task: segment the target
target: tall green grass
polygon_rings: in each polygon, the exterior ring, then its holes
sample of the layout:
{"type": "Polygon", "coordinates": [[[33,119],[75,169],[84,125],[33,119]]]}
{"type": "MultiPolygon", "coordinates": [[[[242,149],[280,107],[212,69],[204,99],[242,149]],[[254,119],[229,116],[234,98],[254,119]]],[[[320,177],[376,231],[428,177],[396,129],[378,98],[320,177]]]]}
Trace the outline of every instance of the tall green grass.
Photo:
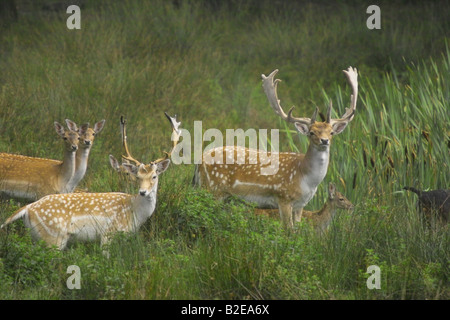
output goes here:
{"type": "MultiPolygon", "coordinates": [[[[407,64],[407,68],[400,80],[394,66],[391,73],[383,75],[382,86],[377,92],[375,88],[376,84],[364,75],[364,70],[360,75],[360,97],[356,116],[346,132],[336,138],[332,145],[331,179],[342,180],[347,193],[360,201],[366,197],[381,196],[387,203],[391,203],[399,195],[399,191],[406,185],[416,186],[420,189],[435,189],[446,188],[450,183],[450,155],[449,151],[450,131],[449,123],[450,111],[448,102],[450,98],[449,65],[449,53],[448,48],[440,58],[420,62],[415,65],[407,64]],[[367,186],[362,191],[360,186],[367,186]]],[[[335,94],[340,110],[343,110],[348,100],[348,94],[338,87],[335,94]]]]}
{"type": "MultiPolygon", "coordinates": [[[[129,145],[135,157],[147,162],[158,157],[170,147],[170,130],[162,111],[178,115],[183,127],[192,131],[194,120],[203,120],[203,130],[210,128],[280,128],[280,149],[306,151],[308,141],[279,119],[270,109],[261,87],[260,75],[279,67],[279,93],[283,106],[296,105],[295,116],[310,116],[316,105],[322,109],[333,99],[334,117],[342,115],[349,102],[350,90],[341,71],[351,65],[359,69],[360,91],[356,115],[349,127],[332,141],[330,166],[325,182],[307,208],[318,209],[325,199],[327,181],[333,181],[356,206],[354,213],[340,213],[326,235],[320,237],[305,223],[299,224],[295,233],[285,234],[278,220],[254,216],[252,206],[235,199],[219,203],[209,193],[190,187],[193,165],[174,165],[161,177],[157,208],[152,219],[135,235],[119,235],[112,244],[110,260],[104,258],[98,244],[78,244],[63,252],[56,252],[40,244],[32,244],[29,234],[20,221],[0,233],[0,299],[446,299],[450,298],[448,261],[449,243],[448,230],[429,230],[423,226],[415,210],[415,197],[399,190],[406,184],[426,189],[449,188],[449,134],[450,56],[448,46],[447,2],[415,5],[382,4],[382,30],[370,31],[365,27],[366,9],[362,4],[250,2],[237,8],[231,5],[213,6],[191,1],[108,2],[88,1],[82,11],[82,30],[70,31],[65,28],[66,12],[19,15],[19,22],[0,32],[0,151],[60,159],[61,151],[51,123],[69,118],[79,123],[106,120],[106,126],[96,139],[91,154],[88,171],[80,187],[95,191],[119,191],[136,192],[137,186],[117,176],[108,165],[108,154],[121,155],[119,117],[127,116],[129,145]],[[365,269],[372,264],[381,266],[381,290],[367,290],[365,269]],[[74,264],[81,268],[82,290],[70,290],[66,288],[67,267],[74,264]]],[[[0,202],[0,222],[4,220],[23,203],[10,200],[0,202]]]]}

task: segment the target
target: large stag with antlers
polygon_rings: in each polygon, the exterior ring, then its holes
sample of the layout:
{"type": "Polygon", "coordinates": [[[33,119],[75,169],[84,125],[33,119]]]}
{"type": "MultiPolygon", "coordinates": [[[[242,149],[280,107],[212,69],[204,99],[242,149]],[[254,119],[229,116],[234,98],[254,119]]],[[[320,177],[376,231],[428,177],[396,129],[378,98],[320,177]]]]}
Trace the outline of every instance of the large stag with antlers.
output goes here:
{"type": "MultiPolygon", "coordinates": [[[[78,193],[49,195],[16,211],[1,227],[1,228],[22,217],[26,226],[30,228],[34,239],[42,239],[49,245],[53,245],[62,250],[66,247],[69,240],[93,240],[100,238],[102,246],[108,243],[112,235],[118,231],[129,232],[136,232],[140,227],[153,213],[155,209],[159,175],[167,169],[170,163],[169,153],[164,157],[148,164],[144,164],[133,158],[130,154],[125,140],[126,155],[124,157],[128,162],[123,163],[121,167],[140,182],[139,194],[135,195],[117,192],[101,193],[78,193]]],[[[171,122],[176,140],[178,136],[178,124],[174,118],[167,116],[171,122]]]]}
{"type": "Polygon", "coordinates": [[[292,115],[294,106],[286,114],[283,110],[277,95],[277,85],[280,80],[274,78],[278,70],[273,71],[269,76],[262,75],[263,88],[271,106],[277,115],[289,123],[293,123],[298,132],[307,136],[310,142],[306,154],[279,152],[278,157],[278,167],[271,172],[266,170],[265,174],[261,174],[263,168],[266,169],[270,166],[261,159],[267,159],[267,153],[262,157],[261,151],[235,146],[228,146],[212,149],[204,153],[202,163],[196,166],[194,177],[194,184],[204,186],[214,192],[220,197],[225,197],[229,195],[236,195],[256,204],[260,208],[278,208],[281,219],[285,227],[292,228],[295,221],[300,221],[303,209],[315,194],[318,186],[324,178],[327,172],[329,162],[330,146],[332,137],[342,132],[353,118],[355,113],[358,90],[357,72],[355,68],[350,67],[344,71],[352,89],[351,104],[341,119],[331,119],[332,104],[329,105],[325,122],[316,121],[318,107],[311,118],[297,118],[292,115]],[[212,163],[204,159],[216,159],[217,153],[223,156],[225,160],[220,163],[212,163]],[[235,159],[240,155],[245,155],[245,164],[236,163],[235,159]]]}

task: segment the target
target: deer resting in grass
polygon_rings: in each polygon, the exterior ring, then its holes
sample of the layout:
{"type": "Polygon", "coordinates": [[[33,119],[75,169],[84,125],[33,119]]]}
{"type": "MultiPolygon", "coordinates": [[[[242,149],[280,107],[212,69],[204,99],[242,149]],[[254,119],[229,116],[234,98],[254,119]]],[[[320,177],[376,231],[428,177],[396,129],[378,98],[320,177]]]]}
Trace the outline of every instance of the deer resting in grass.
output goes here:
{"type": "Polygon", "coordinates": [[[236,146],[229,146],[212,149],[204,153],[202,163],[196,166],[193,183],[205,187],[221,197],[236,195],[256,204],[258,208],[278,208],[281,219],[285,227],[292,228],[295,221],[300,221],[303,208],[315,194],[318,186],[324,178],[328,170],[330,147],[332,137],[342,132],[353,118],[355,113],[358,91],[357,69],[350,67],[344,72],[352,89],[351,102],[342,118],[338,119],[331,119],[332,104],[329,105],[325,122],[316,121],[318,107],[311,118],[297,118],[292,115],[293,107],[286,114],[283,110],[277,95],[277,86],[280,80],[274,78],[278,70],[273,71],[269,76],[262,75],[263,88],[271,106],[277,115],[289,123],[293,123],[298,132],[309,137],[309,146],[306,154],[282,152],[278,153],[279,169],[271,174],[261,174],[261,168],[269,166],[261,160],[260,151],[236,146]],[[205,158],[215,158],[216,153],[224,155],[224,160],[220,163],[206,163],[205,158]],[[239,154],[245,154],[245,164],[230,163],[228,158],[235,159],[239,154]]]}
{"type": "Polygon", "coordinates": [[[72,191],[68,187],[68,183],[73,176],[75,171],[76,153],[78,149],[79,139],[79,133],[75,123],[67,119],[66,122],[68,126],[69,130],[65,130],[63,126],[57,122],[54,123],[55,129],[57,133],[62,139],[64,143],[64,157],[63,161],[25,156],[6,153],[0,153],[0,191],[12,197],[23,198],[34,201],[48,194],[65,193],[72,191]]]}
{"type": "Polygon", "coordinates": [[[124,140],[127,155],[123,156],[128,162],[123,163],[122,167],[139,182],[139,193],[135,195],[117,192],[97,193],[78,193],[49,195],[16,211],[12,216],[7,219],[1,228],[21,218],[23,219],[26,227],[30,228],[33,239],[38,240],[43,240],[50,246],[55,246],[62,251],[70,240],[91,241],[99,238],[103,247],[116,232],[136,232],[140,227],[153,213],[155,209],[159,175],[167,169],[171,160],[165,157],[146,164],[140,162],[132,157],[124,140]]]}

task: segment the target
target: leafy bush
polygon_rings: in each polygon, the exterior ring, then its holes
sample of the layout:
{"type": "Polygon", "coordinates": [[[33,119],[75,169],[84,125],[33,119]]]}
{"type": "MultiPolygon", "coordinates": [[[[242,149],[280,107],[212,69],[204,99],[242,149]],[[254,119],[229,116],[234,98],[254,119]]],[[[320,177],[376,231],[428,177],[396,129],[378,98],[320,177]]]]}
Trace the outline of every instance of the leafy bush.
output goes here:
{"type": "Polygon", "coordinates": [[[173,213],[177,218],[178,223],[180,230],[194,238],[214,234],[214,236],[223,236],[228,237],[247,228],[249,223],[247,217],[251,210],[251,206],[238,199],[231,198],[224,202],[216,201],[211,193],[201,189],[187,189],[183,202],[173,213]]]}
{"type": "Polygon", "coordinates": [[[13,285],[20,288],[25,287],[32,287],[40,290],[47,289],[51,291],[59,282],[59,262],[62,257],[61,252],[53,248],[49,248],[44,242],[38,242],[33,244],[29,235],[22,237],[16,234],[8,234],[7,243],[3,244],[0,255],[2,263],[1,274],[12,282],[13,285]]]}

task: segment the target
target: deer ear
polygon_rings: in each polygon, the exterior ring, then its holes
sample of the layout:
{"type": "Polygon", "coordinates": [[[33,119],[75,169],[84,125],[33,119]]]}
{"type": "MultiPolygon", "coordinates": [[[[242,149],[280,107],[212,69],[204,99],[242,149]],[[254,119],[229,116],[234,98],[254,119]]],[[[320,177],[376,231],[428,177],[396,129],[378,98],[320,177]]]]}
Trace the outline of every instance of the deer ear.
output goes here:
{"type": "Polygon", "coordinates": [[[94,125],[94,130],[97,134],[98,133],[104,128],[105,121],[107,120],[102,120],[98,122],[94,125]]]}
{"type": "Polygon", "coordinates": [[[55,129],[58,135],[62,137],[64,137],[64,135],[65,131],[63,126],[59,123],[55,121],[54,123],[55,129]]]}
{"type": "Polygon", "coordinates": [[[308,135],[310,130],[309,131],[309,126],[303,123],[297,122],[294,123],[294,124],[299,133],[303,134],[304,135],[308,135]]]}
{"type": "Polygon", "coordinates": [[[164,172],[168,167],[170,163],[170,159],[167,159],[162,161],[157,164],[157,171],[156,171],[158,175],[164,172]]]}
{"type": "Polygon", "coordinates": [[[136,166],[132,164],[127,163],[123,163],[122,165],[123,167],[127,172],[136,176],[138,172],[139,168],[136,166]]]}
{"type": "Polygon", "coordinates": [[[76,123],[70,120],[71,119],[66,119],[65,121],[67,125],[67,126],[69,129],[70,130],[77,132],[78,130],[76,123]]]}
{"type": "Polygon", "coordinates": [[[81,135],[85,134],[89,127],[89,123],[84,123],[86,124],[82,124],[79,129],[78,131],[79,135],[81,135]]]}
{"type": "Polygon", "coordinates": [[[340,121],[332,124],[332,134],[338,134],[342,132],[345,129],[349,122],[345,121],[340,121]]]}
{"type": "Polygon", "coordinates": [[[109,156],[109,161],[113,169],[116,169],[114,170],[118,171],[120,170],[120,166],[118,161],[114,156],[110,155],[109,156]]]}
{"type": "Polygon", "coordinates": [[[329,197],[330,199],[334,199],[336,188],[334,184],[330,182],[328,188],[329,197]]]}

